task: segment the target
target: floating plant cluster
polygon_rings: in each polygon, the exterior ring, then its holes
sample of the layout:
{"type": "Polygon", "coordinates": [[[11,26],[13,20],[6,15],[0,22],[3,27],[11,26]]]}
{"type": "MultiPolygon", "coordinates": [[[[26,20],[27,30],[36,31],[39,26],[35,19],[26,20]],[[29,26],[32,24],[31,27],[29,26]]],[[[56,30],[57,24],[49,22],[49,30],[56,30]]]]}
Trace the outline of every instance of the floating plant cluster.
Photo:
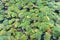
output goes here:
{"type": "Polygon", "coordinates": [[[0,40],[60,40],[60,1],[58,0],[0,0],[0,40]]]}

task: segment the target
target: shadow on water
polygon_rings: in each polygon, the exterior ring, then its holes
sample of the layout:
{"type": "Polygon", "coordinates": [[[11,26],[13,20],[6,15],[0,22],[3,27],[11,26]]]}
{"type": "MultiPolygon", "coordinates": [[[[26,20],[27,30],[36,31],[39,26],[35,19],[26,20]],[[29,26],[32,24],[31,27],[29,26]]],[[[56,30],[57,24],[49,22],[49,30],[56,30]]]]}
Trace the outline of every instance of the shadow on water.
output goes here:
{"type": "Polygon", "coordinates": [[[39,40],[44,40],[44,38],[45,32],[43,32],[41,36],[41,39],[39,40]]]}
{"type": "Polygon", "coordinates": [[[4,20],[0,20],[0,24],[3,23],[4,20]]]}

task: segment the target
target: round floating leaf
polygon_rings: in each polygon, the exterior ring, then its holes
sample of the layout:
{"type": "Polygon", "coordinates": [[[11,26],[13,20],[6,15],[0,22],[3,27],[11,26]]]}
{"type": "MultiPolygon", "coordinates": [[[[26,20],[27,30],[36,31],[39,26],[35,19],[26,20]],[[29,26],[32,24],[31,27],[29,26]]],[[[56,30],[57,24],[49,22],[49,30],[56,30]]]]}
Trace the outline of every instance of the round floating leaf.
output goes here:
{"type": "Polygon", "coordinates": [[[3,21],[4,26],[5,25],[8,25],[9,23],[9,21],[7,19],[3,21]]]}
{"type": "Polygon", "coordinates": [[[4,36],[0,36],[0,40],[6,40],[6,37],[4,36]]]}
{"type": "Polygon", "coordinates": [[[26,35],[22,35],[21,40],[27,40],[27,39],[26,35]]]}
{"type": "Polygon", "coordinates": [[[46,34],[44,36],[44,40],[50,40],[51,35],[50,34],[46,32],[46,34]]]}
{"type": "Polygon", "coordinates": [[[4,19],[3,15],[0,14],[0,21],[4,19]]]}

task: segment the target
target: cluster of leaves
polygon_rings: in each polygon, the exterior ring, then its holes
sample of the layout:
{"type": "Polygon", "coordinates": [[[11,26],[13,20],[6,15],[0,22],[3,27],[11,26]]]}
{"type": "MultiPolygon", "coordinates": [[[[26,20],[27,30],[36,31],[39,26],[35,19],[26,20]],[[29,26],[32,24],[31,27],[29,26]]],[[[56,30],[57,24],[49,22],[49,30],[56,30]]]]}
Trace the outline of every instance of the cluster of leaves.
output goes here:
{"type": "Polygon", "coordinates": [[[58,1],[59,0],[1,0],[0,3],[0,40],[60,40],[60,29],[59,31],[60,27],[59,28],[60,25],[60,5],[58,1]]]}

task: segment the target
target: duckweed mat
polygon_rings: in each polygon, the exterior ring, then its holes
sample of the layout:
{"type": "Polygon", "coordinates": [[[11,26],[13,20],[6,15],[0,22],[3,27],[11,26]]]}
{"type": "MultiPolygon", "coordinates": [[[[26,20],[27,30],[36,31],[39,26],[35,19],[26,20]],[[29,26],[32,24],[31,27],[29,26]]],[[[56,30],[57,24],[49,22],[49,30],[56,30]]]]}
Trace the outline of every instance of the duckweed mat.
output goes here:
{"type": "Polygon", "coordinates": [[[60,40],[60,1],[58,0],[0,0],[0,40],[60,40]]]}

